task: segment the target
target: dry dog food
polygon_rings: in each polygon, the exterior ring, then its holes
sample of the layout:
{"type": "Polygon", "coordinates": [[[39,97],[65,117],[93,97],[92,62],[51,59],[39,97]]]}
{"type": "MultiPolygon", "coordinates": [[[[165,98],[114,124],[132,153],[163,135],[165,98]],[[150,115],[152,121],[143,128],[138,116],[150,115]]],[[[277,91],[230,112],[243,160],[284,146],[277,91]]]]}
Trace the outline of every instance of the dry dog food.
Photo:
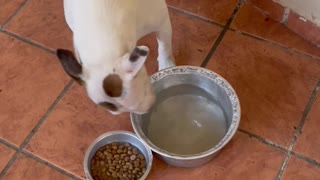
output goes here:
{"type": "Polygon", "coordinates": [[[115,143],[111,143],[102,147],[98,150],[94,156],[91,161],[91,174],[94,180],[98,180],[121,179],[127,179],[134,180],[138,179],[145,173],[146,169],[146,164],[145,157],[139,152],[137,148],[128,143],[124,144],[115,143]]]}

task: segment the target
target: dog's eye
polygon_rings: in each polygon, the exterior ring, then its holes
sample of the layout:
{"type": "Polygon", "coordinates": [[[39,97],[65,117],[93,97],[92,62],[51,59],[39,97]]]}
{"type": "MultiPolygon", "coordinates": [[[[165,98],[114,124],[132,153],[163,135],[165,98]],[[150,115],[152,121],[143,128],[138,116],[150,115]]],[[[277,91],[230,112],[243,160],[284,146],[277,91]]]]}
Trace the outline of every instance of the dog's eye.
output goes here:
{"type": "Polygon", "coordinates": [[[99,105],[104,107],[110,110],[111,111],[117,111],[118,110],[117,106],[111,103],[107,102],[102,102],[100,103],[99,104],[99,105]]]}

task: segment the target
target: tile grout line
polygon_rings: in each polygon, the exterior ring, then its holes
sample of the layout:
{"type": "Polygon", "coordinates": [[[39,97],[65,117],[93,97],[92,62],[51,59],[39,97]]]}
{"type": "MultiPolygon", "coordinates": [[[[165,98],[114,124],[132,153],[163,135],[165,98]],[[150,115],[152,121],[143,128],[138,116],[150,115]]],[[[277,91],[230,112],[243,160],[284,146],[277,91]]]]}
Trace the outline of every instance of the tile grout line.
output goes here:
{"type": "Polygon", "coordinates": [[[42,125],[49,115],[54,109],[56,106],[67,92],[70,88],[72,85],[74,81],[71,79],[62,91],[58,96],[54,102],[49,108],[42,118],[40,120],[36,125],[25,139],[21,145],[20,146],[21,151],[29,142],[33,136],[39,129],[41,125],[42,125]]]}
{"type": "Polygon", "coordinates": [[[317,162],[316,160],[309,157],[307,157],[301,154],[299,154],[293,151],[291,151],[282,146],[272,142],[272,141],[267,140],[257,135],[251,133],[247,131],[242,129],[238,129],[238,132],[242,133],[250,137],[251,138],[253,138],[260,142],[260,143],[271,146],[272,147],[287,153],[290,152],[291,154],[292,155],[310,164],[311,165],[315,166],[320,167],[320,162],[317,162]]]}
{"type": "Polygon", "coordinates": [[[320,162],[317,162],[317,161],[313,159],[302,155],[294,152],[292,150],[292,155],[300,159],[305,161],[310,164],[316,166],[320,168],[320,162]]]}
{"type": "MultiPolygon", "coordinates": [[[[38,162],[63,174],[69,174],[69,177],[73,177],[74,180],[78,180],[80,179],[76,176],[68,172],[67,172],[51,163],[33,154],[32,153],[25,150],[22,150],[21,153],[32,159],[37,162],[38,162]]],[[[18,151],[19,149],[20,148],[16,146],[5,140],[0,138],[0,144],[2,144],[14,150],[18,151]]]]}
{"type": "MultiPolygon", "coordinates": [[[[4,176],[15,161],[20,153],[23,152],[24,147],[26,146],[33,136],[44,122],[47,118],[48,116],[53,110],[62,98],[67,92],[69,90],[73,83],[73,79],[72,81],[71,79],[61,92],[53,103],[49,108],[45,114],[43,115],[39,121],[34,127],[29,134],[24,140],[16,152],[1,172],[0,175],[0,179],[4,176]]],[[[67,175],[69,174],[64,174],[67,175]]],[[[6,144],[8,144],[7,142],[6,144]]]]}
{"type": "Polygon", "coordinates": [[[316,98],[316,96],[318,92],[320,89],[320,80],[319,80],[316,85],[310,96],[309,100],[306,106],[304,111],[300,122],[298,127],[297,128],[293,138],[290,147],[289,145],[289,150],[292,150],[297,140],[301,133],[301,131],[305,122],[307,118],[307,116],[311,110],[313,104],[316,98]]]}
{"type": "Polygon", "coordinates": [[[1,138],[0,139],[0,144],[2,144],[8,147],[17,151],[19,150],[19,147],[16,146],[12,144],[1,138]]]}
{"type": "Polygon", "coordinates": [[[319,80],[316,85],[313,91],[312,92],[310,97],[305,108],[300,121],[299,125],[296,130],[292,139],[286,156],[279,170],[277,175],[276,180],[280,180],[289,162],[289,160],[293,152],[292,153],[295,144],[297,140],[301,133],[301,131],[309,113],[315,100],[317,94],[320,89],[320,80],[319,80]]]}
{"type": "Polygon", "coordinates": [[[32,46],[43,50],[49,53],[54,54],[55,54],[55,51],[38,43],[28,39],[20,36],[18,35],[3,29],[1,31],[0,29],[0,34],[1,32],[3,33],[14,38],[23,42],[32,46]]]}
{"type": "Polygon", "coordinates": [[[267,12],[256,5],[250,2],[247,3],[253,7],[253,8],[261,13],[265,16],[267,16],[273,19],[267,12]]]}
{"type": "Polygon", "coordinates": [[[285,50],[289,51],[298,55],[304,56],[320,62],[320,58],[315,56],[310,55],[305,53],[288,47],[271,41],[269,41],[265,39],[249,34],[245,32],[240,31],[232,28],[229,29],[229,30],[240,34],[256,40],[261,41],[264,43],[266,43],[280,48],[285,50]]]}
{"type": "Polygon", "coordinates": [[[25,7],[30,0],[26,0],[19,6],[21,7],[18,7],[14,13],[4,22],[0,29],[5,29],[5,28],[17,14],[25,7]]]}
{"type": "MultiPolygon", "coordinates": [[[[269,40],[261,38],[257,36],[249,34],[245,32],[235,29],[229,27],[229,29],[228,30],[240,33],[241,34],[250,38],[251,38],[262,41],[262,42],[266,43],[282,48],[300,55],[306,56],[306,57],[314,59],[318,61],[320,61],[320,57],[318,57],[296,50],[284,45],[282,45],[279,43],[273,42],[269,40]]],[[[168,8],[174,12],[180,13],[181,14],[195,19],[200,21],[218,26],[223,28],[225,26],[208,19],[195,15],[187,11],[184,11],[174,7],[168,5],[168,8]]]]}
{"type": "Polygon", "coordinates": [[[25,150],[21,150],[23,151],[21,153],[27,156],[35,161],[40,163],[56,171],[60,172],[60,173],[69,177],[75,180],[79,180],[81,179],[76,176],[66,171],[51,163],[50,163],[47,161],[33,154],[32,153],[25,150]]]}
{"type": "Polygon", "coordinates": [[[222,40],[224,36],[228,30],[235,16],[239,10],[243,3],[243,1],[239,1],[236,6],[230,17],[227,22],[220,34],[211,48],[209,52],[203,61],[201,65],[201,67],[206,67],[210,59],[213,55],[218,46],[222,40]]]}
{"type": "Polygon", "coordinates": [[[288,148],[287,150],[286,148],[271,141],[265,139],[257,135],[251,133],[245,130],[239,128],[238,131],[239,132],[240,132],[247,135],[251,138],[253,138],[257,140],[261,143],[268,145],[279,150],[286,152],[288,152],[288,148]]]}
{"type": "Polygon", "coordinates": [[[209,19],[207,19],[197,15],[191,13],[177,8],[172,6],[168,6],[170,5],[167,6],[170,11],[184,15],[188,17],[190,17],[196,20],[197,20],[207,23],[215,25],[220,27],[222,28],[225,26],[222,24],[220,24],[209,19]]]}

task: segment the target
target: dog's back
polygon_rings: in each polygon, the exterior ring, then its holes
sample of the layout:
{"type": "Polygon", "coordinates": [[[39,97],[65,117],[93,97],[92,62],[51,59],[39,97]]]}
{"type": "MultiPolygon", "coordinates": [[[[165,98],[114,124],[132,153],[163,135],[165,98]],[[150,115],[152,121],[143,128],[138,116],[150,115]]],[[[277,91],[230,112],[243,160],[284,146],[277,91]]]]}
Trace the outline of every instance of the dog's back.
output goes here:
{"type": "MultiPolygon", "coordinates": [[[[96,58],[91,56],[105,54],[111,57],[116,57],[122,54],[129,48],[134,48],[136,41],[145,35],[156,30],[167,16],[167,8],[164,0],[114,0],[96,0],[92,1],[84,0],[65,0],[65,12],[66,20],[70,28],[73,32],[74,43],[76,49],[82,52],[83,59],[89,59],[85,57],[90,55],[90,59],[106,59],[110,57],[96,58]],[[108,48],[109,53],[108,54],[98,51],[106,51],[105,47],[108,48]],[[124,42],[131,42],[131,44],[121,44],[124,42]]],[[[99,62],[91,62],[94,63],[101,63],[99,62]]]]}

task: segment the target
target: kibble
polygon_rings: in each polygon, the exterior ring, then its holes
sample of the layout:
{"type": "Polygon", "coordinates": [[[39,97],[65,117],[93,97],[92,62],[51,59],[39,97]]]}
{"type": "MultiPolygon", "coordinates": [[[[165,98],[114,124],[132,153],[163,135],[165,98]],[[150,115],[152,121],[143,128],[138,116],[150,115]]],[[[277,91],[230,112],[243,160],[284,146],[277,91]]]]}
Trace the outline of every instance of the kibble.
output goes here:
{"type": "Polygon", "coordinates": [[[139,152],[137,148],[128,143],[122,144],[116,143],[112,143],[107,145],[100,148],[95,154],[91,161],[91,174],[94,180],[100,180],[123,179],[128,179],[133,180],[138,179],[144,174],[146,170],[146,166],[145,157],[139,152]]]}
{"type": "Polygon", "coordinates": [[[133,162],[136,158],[136,155],[131,155],[130,158],[133,162]]]}

